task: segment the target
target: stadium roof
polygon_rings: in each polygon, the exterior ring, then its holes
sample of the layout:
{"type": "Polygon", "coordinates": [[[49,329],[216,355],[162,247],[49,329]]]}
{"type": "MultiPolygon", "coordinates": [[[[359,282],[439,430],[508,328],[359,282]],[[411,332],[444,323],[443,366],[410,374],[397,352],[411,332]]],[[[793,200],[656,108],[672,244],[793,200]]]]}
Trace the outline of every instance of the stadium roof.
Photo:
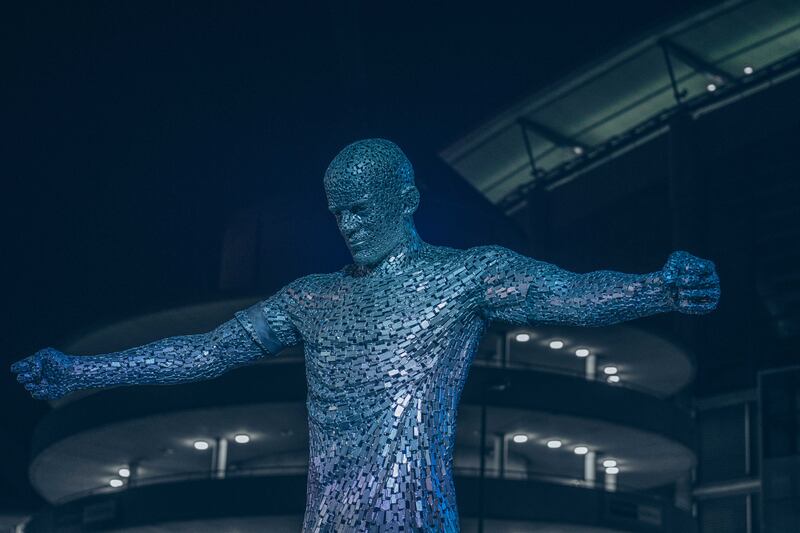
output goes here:
{"type": "Polygon", "coordinates": [[[492,119],[441,152],[442,158],[492,202],[511,212],[524,205],[525,191],[535,183],[554,187],[640,143],[666,132],[668,120],[680,109],[687,109],[696,116],[773,85],[800,73],[800,3],[795,0],[731,0],[669,26],[533,95],[492,119]]]}

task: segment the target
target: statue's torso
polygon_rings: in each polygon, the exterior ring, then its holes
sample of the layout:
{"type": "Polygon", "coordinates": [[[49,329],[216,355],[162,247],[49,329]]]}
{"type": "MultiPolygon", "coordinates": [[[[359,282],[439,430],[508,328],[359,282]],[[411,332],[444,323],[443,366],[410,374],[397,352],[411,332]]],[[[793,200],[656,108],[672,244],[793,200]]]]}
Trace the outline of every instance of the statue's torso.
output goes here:
{"type": "Polygon", "coordinates": [[[478,271],[464,264],[462,251],[431,247],[423,255],[396,268],[361,276],[346,272],[309,278],[292,295],[297,303],[294,319],[304,340],[309,395],[308,402],[311,446],[309,489],[305,528],[310,531],[358,530],[399,531],[401,526],[437,531],[457,529],[457,517],[451,472],[452,452],[458,398],[485,321],[478,312],[478,271]]]}

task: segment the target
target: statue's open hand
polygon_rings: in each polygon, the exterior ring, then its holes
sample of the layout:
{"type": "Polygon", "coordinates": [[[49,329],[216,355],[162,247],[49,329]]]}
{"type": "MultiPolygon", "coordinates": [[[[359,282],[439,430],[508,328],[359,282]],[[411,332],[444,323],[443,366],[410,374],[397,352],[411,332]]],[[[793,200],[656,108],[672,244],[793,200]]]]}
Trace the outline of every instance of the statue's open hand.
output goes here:
{"type": "Polygon", "coordinates": [[[35,399],[51,400],[59,398],[71,391],[71,380],[69,371],[70,365],[70,357],[53,348],[45,348],[30,356],[15,363],[11,366],[11,371],[17,374],[17,379],[31,394],[35,399]]]}
{"type": "Polygon", "coordinates": [[[718,276],[713,262],[696,257],[684,251],[676,251],[670,255],[662,271],[662,277],[669,288],[674,309],[680,312],[690,314],[704,314],[716,309],[720,296],[720,285],[718,276]]]}

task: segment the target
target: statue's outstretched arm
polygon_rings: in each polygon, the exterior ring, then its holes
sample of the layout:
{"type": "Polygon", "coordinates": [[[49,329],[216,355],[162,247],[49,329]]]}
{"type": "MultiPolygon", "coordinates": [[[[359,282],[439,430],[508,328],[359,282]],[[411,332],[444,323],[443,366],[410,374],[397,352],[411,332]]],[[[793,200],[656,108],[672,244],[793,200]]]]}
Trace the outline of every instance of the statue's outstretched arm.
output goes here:
{"type": "Polygon", "coordinates": [[[486,298],[489,318],[516,324],[556,324],[590,326],[600,326],[613,324],[668,311],[677,311],[690,314],[703,314],[715,309],[719,299],[719,280],[712,262],[695,257],[685,252],[676,252],[671,255],[662,270],[647,274],[628,274],[610,271],[601,271],[579,274],[564,270],[554,265],[534,260],[501,248],[485,280],[486,298]]]}
{"type": "Polygon", "coordinates": [[[237,366],[252,361],[262,355],[262,351],[236,320],[230,320],[209,333],[166,338],[145,345],[114,353],[92,356],[73,356],[62,353],[52,348],[47,348],[14,364],[11,369],[18,374],[17,378],[36,399],[55,399],[75,390],[123,385],[146,384],[171,384],[201,380],[216,377],[237,366]]]}
{"type": "Polygon", "coordinates": [[[266,354],[276,354],[285,347],[299,342],[299,337],[287,316],[281,311],[280,293],[272,298],[236,315],[236,319],[224,323],[209,333],[167,338],[142,346],[114,353],[92,356],[72,356],[51,348],[46,348],[12,365],[11,370],[35,399],[55,399],[75,390],[123,385],[150,384],[173,384],[214,378],[234,368],[251,362],[266,354]]]}

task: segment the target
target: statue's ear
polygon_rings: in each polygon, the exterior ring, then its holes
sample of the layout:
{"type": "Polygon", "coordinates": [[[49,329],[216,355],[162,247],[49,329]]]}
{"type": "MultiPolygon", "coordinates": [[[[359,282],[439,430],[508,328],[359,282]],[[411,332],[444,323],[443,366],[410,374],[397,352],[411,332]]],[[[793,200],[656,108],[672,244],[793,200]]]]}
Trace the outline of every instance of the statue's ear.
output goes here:
{"type": "Polygon", "coordinates": [[[401,200],[403,208],[403,213],[406,215],[413,215],[418,208],[420,197],[418,189],[413,185],[406,185],[401,192],[401,200]]]}

